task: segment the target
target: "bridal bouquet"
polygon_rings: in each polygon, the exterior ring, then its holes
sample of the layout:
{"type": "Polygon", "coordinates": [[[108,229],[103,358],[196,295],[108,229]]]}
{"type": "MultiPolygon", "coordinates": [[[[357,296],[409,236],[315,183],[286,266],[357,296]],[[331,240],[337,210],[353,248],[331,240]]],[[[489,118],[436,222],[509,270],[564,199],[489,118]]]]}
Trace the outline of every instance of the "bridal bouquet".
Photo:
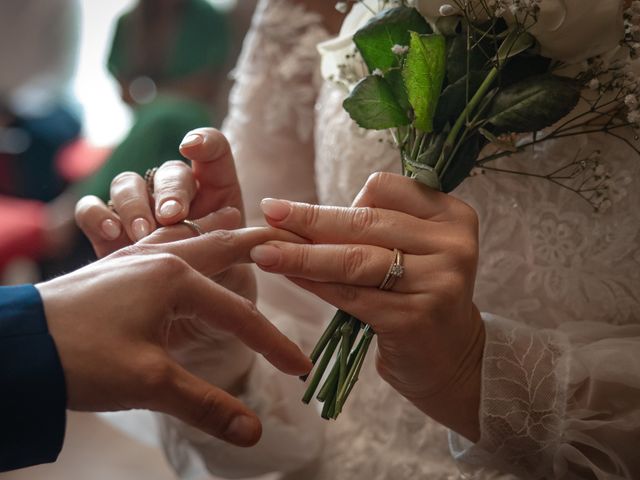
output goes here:
{"type": "MultiPolygon", "coordinates": [[[[404,174],[434,189],[449,193],[474,172],[489,170],[546,179],[575,192],[600,212],[609,206],[614,196],[611,178],[599,161],[598,152],[575,158],[551,172],[509,170],[496,166],[496,159],[515,155],[543,142],[599,132],[618,138],[640,152],[620,131],[640,123],[640,89],[631,65],[640,50],[640,1],[606,0],[431,0],[402,1],[366,0],[355,2],[340,37],[319,46],[323,57],[323,73],[350,90],[343,106],[355,122],[364,129],[389,130],[400,157],[404,174]]],[[[337,418],[356,381],[375,332],[344,311],[337,312],[310,356],[316,366],[303,400],[308,403],[319,388],[318,399],[324,403],[323,418],[337,418]]],[[[349,4],[340,1],[335,7],[346,12],[349,4]]]]}

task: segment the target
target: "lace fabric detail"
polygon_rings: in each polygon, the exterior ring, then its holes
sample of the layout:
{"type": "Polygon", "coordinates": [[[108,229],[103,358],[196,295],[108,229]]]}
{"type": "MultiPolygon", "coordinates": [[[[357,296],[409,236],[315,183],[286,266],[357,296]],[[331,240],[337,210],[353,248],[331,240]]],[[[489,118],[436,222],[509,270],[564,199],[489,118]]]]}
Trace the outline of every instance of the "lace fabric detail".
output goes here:
{"type": "MultiPolygon", "coordinates": [[[[511,319],[515,322],[494,322],[487,335],[487,357],[484,365],[481,419],[483,430],[483,443],[462,458],[485,468],[473,472],[473,478],[492,478],[497,474],[486,469],[501,469],[518,472],[525,478],[554,477],[559,449],[569,450],[566,428],[573,423],[566,418],[568,371],[565,339],[553,330],[568,322],[594,322],[600,325],[640,324],[640,211],[633,206],[640,204],[640,163],[630,149],[615,139],[590,135],[576,140],[559,141],[497,163],[496,167],[525,172],[535,166],[537,174],[554,171],[582,151],[585,155],[597,150],[606,152],[604,163],[614,174],[617,189],[626,188],[626,195],[606,213],[595,213],[592,207],[576,194],[547,181],[514,174],[488,172],[468,179],[454,194],[475,208],[480,220],[480,257],[475,300],[480,309],[511,319]]],[[[359,130],[342,110],[343,90],[325,83],[318,104],[316,179],[321,203],[347,205],[373,171],[399,171],[399,157],[382,134],[359,130]]],[[[438,434],[423,425],[422,445],[439,445],[438,434]]],[[[364,377],[353,403],[359,403],[359,395],[367,395],[374,378],[364,377]]],[[[373,413],[366,429],[375,428],[380,421],[373,413]]],[[[433,460],[430,467],[446,465],[446,459],[433,460]]],[[[383,410],[398,408],[398,398],[396,404],[378,405],[383,410]]],[[[465,443],[454,436],[454,443],[465,443]]]]}
{"type": "Polygon", "coordinates": [[[307,10],[304,6],[287,0],[262,0],[258,5],[251,31],[246,40],[243,52],[234,71],[235,86],[230,95],[230,112],[225,129],[234,130],[228,127],[229,122],[250,123],[246,115],[258,116],[263,120],[262,127],[272,134],[290,135],[293,131],[299,139],[306,142],[312,138],[314,123],[313,105],[316,99],[320,78],[316,45],[328,36],[322,25],[320,16],[307,10]],[[258,89],[247,88],[247,83],[268,86],[270,95],[266,96],[258,89]],[[257,98],[245,94],[251,90],[257,98]]]}
{"type": "Polygon", "coordinates": [[[483,466],[490,457],[494,467],[517,472],[527,478],[553,478],[554,457],[563,434],[562,429],[567,397],[568,358],[565,354],[568,349],[568,339],[558,331],[532,329],[524,325],[484,314],[487,338],[484,356],[481,428],[482,438],[475,446],[467,445],[467,452],[463,446],[467,442],[454,436],[452,442],[454,454],[466,462],[483,466]]]}
{"type": "MultiPolygon", "coordinates": [[[[584,415],[567,384],[575,366],[568,359],[563,335],[553,331],[567,322],[592,322],[598,325],[640,325],[640,194],[640,162],[615,140],[590,136],[579,141],[561,141],[495,165],[517,170],[553,171],[579,151],[601,150],[610,169],[633,180],[624,199],[604,214],[595,214],[589,205],[573,193],[545,181],[514,174],[485,173],[467,180],[454,194],[475,208],[480,220],[480,259],[475,300],[480,309],[515,321],[488,320],[481,417],[484,438],[474,451],[454,436],[452,440],[466,461],[472,455],[486,469],[472,474],[475,479],[510,478],[487,469],[518,470],[526,477],[563,471],[557,460],[557,451],[565,448],[578,431],[569,416],[584,415]]],[[[224,127],[235,150],[250,220],[261,218],[259,210],[252,216],[251,208],[263,196],[285,195],[295,199],[337,205],[349,205],[370,174],[376,171],[400,171],[400,159],[385,133],[360,130],[342,109],[344,91],[325,81],[318,96],[318,60],[315,44],[326,37],[318,16],[290,0],[262,0],[236,73],[237,84],[232,93],[230,114],[224,127]]],[[[278,415],[288,438],[301,438],[300,445],[323,436],[325,448],[306,472],[285,474],[287,480],[451,479],[464,477],[448,452],[447,431],[424,415],[383,381],[370,361],[362,371],[361,379],[338,422],[329,423],[325,431],[287,421],[282,412],[299,408],[298,391],[287,386],[259,389],[246,399],[259,411],[269,412],[270,401],[282,402],[278,415]]],[[[260,453],[223,455],[211,441],[184,441],[184,433],[164,440],[186,451],[196,451],[212,471],[243,472],[234,462],[278,463],[276,450],[260,453]]],[[[261,276],[261,292],[269,291],[275,314],[286,302],[296,306],[298,325],[306,308],[308,317],[317,316],[317,325],[307,318],[303,342],[314,343],[329,312],[312,307],[311,295],[286,289],[267,289],[277,282],[261,276]]],[[[297,447],[287,442],[287,450],[297,447]]],[[[291,456],[288,450],[281,461],[291,456]]]]}

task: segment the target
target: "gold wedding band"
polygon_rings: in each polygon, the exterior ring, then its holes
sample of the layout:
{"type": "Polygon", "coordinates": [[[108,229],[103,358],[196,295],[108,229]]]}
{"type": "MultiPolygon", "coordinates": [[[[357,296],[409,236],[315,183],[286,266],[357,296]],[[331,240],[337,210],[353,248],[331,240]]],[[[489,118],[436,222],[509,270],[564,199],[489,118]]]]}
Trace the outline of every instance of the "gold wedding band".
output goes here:
{"type": "Polygon", "coordinates": [[[144,175],[144,179],[146,183],[149,194],[153,195],[154,191],[154,178],[156,173],[158,169],[158,167],[154,167],[150,169],[147,169],[144,175]]]}
{"type": "Polygon", "coordinates": [[[379,287],[380,290],[386,291],[390,291],[393,287],[398,279],[402,278],[404,274],[404,256],[402,251],[396,248],[393,252],[394,254],[394,258],[392,264],[391,264],[387,273],[379,287]]]}
{"type": "Polygon", "coordinates": [[[117,213],[115,206],[112,200],[110,198],[107,203],[107,207],[111,212],[116,213],[117,213]]]}
{"type": "Polygon", "coordinates": [[[205,233],[201,227],[196,223],[193,221],[185,219],[181,223],[190,228],[197,236],[201,236],[205,233]]]}

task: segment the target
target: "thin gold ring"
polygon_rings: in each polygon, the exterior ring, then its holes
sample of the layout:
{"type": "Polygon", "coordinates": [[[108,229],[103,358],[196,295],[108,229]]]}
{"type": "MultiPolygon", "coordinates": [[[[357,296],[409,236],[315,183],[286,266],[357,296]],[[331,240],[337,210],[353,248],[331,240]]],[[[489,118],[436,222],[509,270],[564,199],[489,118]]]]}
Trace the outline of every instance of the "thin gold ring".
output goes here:
{"type": "Polygon", "coordinates": [[[404,265],[404,256],[402,251],[396,248],[393,250],[394,258],[392,263],[390,266],[388,271],[380,285],[378,289],[385,291],[390,291],[393,287],[398,279],[402,278],[405,270],[404,265]]]}
{"type": "Polygon", "coordinates": [[[186,219],[182,221],[183,224],[188,227],[195,233],[199,236],[204,235],[204,231],[198,224],[193,221],[186,219]]]}
{"type": "Polygon", "coordinates": [[[115,206],[112,200],[110,198],[107,203],[107,207],[111,212],[116,213],[117,213],[115,206]]]}
{"type": "Polygon", "coordinates": [[[150,169],[147,169],[144,175],[144,179],[146,183],[149,194],[153,195],[154,191],[154,179],[156,174],[158,170],[158,167],[154,167],[150,169]]]}

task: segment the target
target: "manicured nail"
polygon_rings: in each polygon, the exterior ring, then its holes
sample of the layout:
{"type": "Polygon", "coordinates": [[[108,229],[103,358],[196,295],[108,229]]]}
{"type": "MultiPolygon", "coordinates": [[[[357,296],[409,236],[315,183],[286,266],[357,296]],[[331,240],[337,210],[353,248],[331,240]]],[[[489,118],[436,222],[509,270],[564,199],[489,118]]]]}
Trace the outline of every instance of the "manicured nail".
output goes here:
{"type": "Polygon", "coordinates": [[[183,147],[190,147],[202,144],[205,138],[201,135],[192,133],[190,133],[185,136],[180,145],[181,149],[183,147]]]}
{"type": "Polygon", "coordinates": [[[281,256],[281,251],[276,247],[268,245],[260,245],[253,248],[250,252],[250,257],[256,264],[267,267],[274,265],[280,260],[281,256]]]}
{"type": "Polygon", "coordinates": [[[183,209],[182,204],[175,200],[167,200],[160,205],[159,210],[159,216],[166,218],[171,218],[175,216],[180,213],[183,209]]]}
{"type": "Polygon", "coordinates": [[[250,443],[254,440],[257,427],[256,420],[248,416],[240,415],[233,419],[227,428],[224,434],[225,439],[233,443],[242,445],[250,443]]]}
{"type": "Polygon", "coordinates": [[[289,202],[283,200],[279,200],[268,198],[262,200],[261,204],[261,208],[264,214],[270,218],[277,221],[282,221],[290,214],[291,210],[291,206],[289,202]]]}
{"type": "Polygon", "coordinates": [[[114,240],[118,238],[121,234],[121,229],[120,224],[111,219],[107,219],[102,222],[101,227],[102,233],[106,240],[114,240]]]}
{"type": "Polygon", "coordinates": [[[137,242],[147,236],[151,233],[151,228],[149,223],[146,219],[142,218],[136,218],[132,223],[132,228],[133,234],[137,242]]]}

